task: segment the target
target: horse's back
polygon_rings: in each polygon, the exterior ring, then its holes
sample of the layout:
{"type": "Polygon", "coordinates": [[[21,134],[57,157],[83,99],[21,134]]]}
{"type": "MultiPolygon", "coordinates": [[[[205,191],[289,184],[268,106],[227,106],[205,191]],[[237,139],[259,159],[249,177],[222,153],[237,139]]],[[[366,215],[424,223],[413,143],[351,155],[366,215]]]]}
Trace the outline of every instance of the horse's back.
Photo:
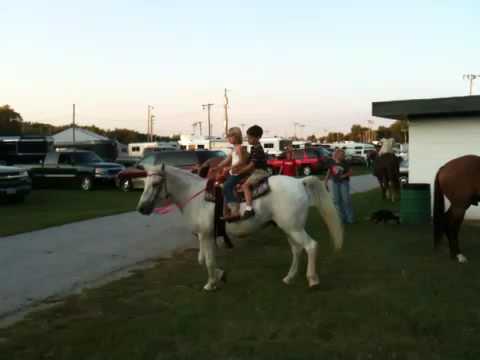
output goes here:
{"type": "Polygon", "coordinates": [[[439,184],[443,192],[450,201],[457,201],[455,202],[470,204],[479,200],[477,198],[480,193],[480,156],[472,155],[466,155],[451,160],[449,161],[439,169],[437,175],[439,184]]]}

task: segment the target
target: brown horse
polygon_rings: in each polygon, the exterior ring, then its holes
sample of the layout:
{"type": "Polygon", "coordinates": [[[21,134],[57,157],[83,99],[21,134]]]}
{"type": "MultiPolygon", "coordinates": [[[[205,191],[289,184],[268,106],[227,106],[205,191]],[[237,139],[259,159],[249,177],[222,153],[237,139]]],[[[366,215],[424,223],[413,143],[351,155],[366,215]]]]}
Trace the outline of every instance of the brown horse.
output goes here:
{"type": "Polygon", "coordinates": [[[448,162],[438,170],[435,180],[434,191],[434,210],[433,214],[434,234],[434,246],[437,247],[443,236],[445,234],[449,240],[450,254],[452,258],[457,259],[461,264],[468,260],[461,252],[459,246],[458,238],[460,227],[463,222],[466,210],[472,205],[477,205],[480,198],[480,157],[473,155],[467,155],[452,160],[448,162]],[[445,214],[445,206],[444,195],[452,203],[445,214]]]}
{"type": "Polygon", "coordinates": [[[400,159],[395,154],[391,153],[386,153],[381,155],[380,155],[375,159],[373,173],[377,178],[381,186],[383,199],[392,200],[390,201],[394,202],[399,198],[400,188],[400,173],[399,169],[400,159]]]}

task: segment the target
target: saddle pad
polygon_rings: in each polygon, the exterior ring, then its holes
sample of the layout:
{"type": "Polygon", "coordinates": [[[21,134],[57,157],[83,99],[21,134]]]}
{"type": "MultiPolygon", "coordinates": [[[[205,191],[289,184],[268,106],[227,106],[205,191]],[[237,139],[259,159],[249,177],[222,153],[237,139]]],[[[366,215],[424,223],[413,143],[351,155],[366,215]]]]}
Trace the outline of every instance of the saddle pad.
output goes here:
{"type": "MultiPolygon", "coordinates": [[[[270,191],[270,188],[268,180],[268,177],[259,182],[252,190],[252,198],[253,200],[265,195],[270,191]]],[[[214,181],[209,181],[207,184],[207,190],[205,193],[205,200],[211,202],[215,202],[216,199],[214,181]]],[[[237,192],[236,195],[240,202],[244,202],[245,198],[243,192],[237,192]]],[[[223,197],[223,186],[221,193],[223,197]]]]}

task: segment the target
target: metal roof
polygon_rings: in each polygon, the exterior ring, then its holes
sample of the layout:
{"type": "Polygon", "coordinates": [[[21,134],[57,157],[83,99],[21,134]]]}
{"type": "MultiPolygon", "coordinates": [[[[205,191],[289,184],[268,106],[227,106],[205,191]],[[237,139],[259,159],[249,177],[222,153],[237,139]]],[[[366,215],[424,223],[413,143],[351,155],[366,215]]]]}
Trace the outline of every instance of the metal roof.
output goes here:
{"type": "Polygon", "coordinates": [[[445,118],[459,116],[480,116],[480,96],[464,96],[460,97],[439,98],[425,99],[418,99],[391,101],[372,102],[372,115],[374,116],[399,120],[419,120],[427,118],[445,118]]]}

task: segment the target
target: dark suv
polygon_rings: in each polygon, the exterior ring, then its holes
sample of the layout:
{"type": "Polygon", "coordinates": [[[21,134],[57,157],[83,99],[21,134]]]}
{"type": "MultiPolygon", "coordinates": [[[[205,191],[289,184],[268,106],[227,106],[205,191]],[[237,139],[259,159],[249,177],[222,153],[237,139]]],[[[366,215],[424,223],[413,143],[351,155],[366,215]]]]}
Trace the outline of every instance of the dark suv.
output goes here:
{"type": "Polygon", "coordinates": [[[125,167],[120,164],[104,162],[100,157],[93,152],[80,150],[64,150],[66,151],[50,152],[46,155],[44,162],[41,166],[35,166],[31,168],[29,172],[35,186],[53,186],[79,184],[82,190],[91,190],[95,184],[106,183],[113,183],[117,174],[125,167]]]}
{"type": "Polygon", "coordinates": [[[226,157],[226,154],[222,151],[210,150],[202,150],[200,151],[165,151],[153,153],[146,156],[136,164],[120,172],[117,176],[116,182],[118,187],[124,191],[129,191],[133,189],[143,189],[145,178],[147,174],[146,168],[163,163],[167,165],[178,167],[190,171],[195,169],[209,159],[217,157],[226,157]]]}
{"type": "Polygon", "coordinates": [[[6,199],[13,202],[19,202],[23,201],[25,197],[30,193],[31,189],[31,181],[26,170],[20,168],[7,166],[0,166],[0,200],[6,199]]]}

